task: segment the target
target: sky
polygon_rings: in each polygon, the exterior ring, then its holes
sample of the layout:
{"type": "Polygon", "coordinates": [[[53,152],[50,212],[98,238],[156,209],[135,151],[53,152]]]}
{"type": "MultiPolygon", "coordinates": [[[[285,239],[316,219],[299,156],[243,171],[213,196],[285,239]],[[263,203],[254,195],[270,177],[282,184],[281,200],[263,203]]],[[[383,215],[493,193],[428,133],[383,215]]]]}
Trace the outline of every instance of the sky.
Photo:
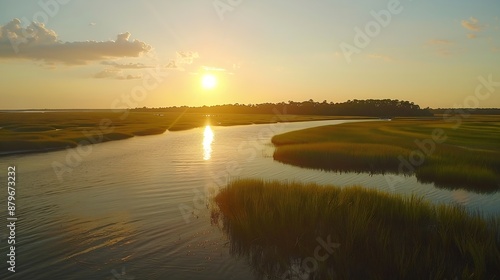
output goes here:
{"type": "Polygon", "coordinates": [[[236,103],[241,104],[313,100],[317,101],[340,102],[356,99],[395,99],[411,101],[423,107],[440,108],[463,107],[500,107],[500,3],[496,0],[412,0],[325,0],[309,1],[287,0],[226,0],[138,1],[56,0],[18,1],[0,0],[0,109],[65,109],[194,106],[236,103]]]}

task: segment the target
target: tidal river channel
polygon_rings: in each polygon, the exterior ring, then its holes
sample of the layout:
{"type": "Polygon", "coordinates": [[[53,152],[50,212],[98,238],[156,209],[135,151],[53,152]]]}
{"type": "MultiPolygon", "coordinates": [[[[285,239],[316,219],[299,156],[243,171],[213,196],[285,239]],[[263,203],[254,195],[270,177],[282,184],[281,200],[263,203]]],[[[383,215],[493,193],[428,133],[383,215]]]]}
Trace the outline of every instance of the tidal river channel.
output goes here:
{"type": "MultiPolygon", "coordinates": [[[[487,216],[500,214],[500,193],[480,194],[464,190],[439,189],[432,184],[421,184],[413,177],[402,177],[404,182],[390,188],[384,175],[327,172],[300,168],[275,162],[272,156],[274,149],[269,139],[275,134],[322,125],[339,124],[348,121],[339,120],[225,127],[210,126],[179,132],[167,132],[161,135],[140,137],[94,145],[90,147],[37,154],[12,155],[0,158],[1,182],[5,189],[0,195],[3,209],[7,199],[7,166],[16,166],[16,273],[7,271],[8,232],[4,224],[0,232],[2,257],[0,279],[82,279],[114,279],[118,280],[145,279],[256,279],[252,268],[247,259],[231,254],[227,238],[218,227],[211,225],[208,204],[211,191],[223,186],[229,180],[237,178],[257,178],[331,184],[346,187],[357,185],[408,195],[415,194],[435,203],[459,204],[471,211],[480,211],[487,216]],[[53,165],[71,166],[58,173],[54,172],[53,165]]],[[[6,225],[7,211],[2,209],[2,220],[6,225]]]]}

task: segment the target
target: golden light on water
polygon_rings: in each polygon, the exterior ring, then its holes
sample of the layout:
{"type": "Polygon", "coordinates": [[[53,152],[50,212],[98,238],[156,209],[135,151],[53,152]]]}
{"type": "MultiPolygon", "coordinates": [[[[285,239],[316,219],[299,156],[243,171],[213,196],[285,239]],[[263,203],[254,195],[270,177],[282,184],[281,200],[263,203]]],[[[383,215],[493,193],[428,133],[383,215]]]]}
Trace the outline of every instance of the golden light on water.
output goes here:
{"type": "Polygon", "coordinates": [[[461,205],[465,205],[471,200],[469,192],[466,191],[462,189],[457,189],[459,190],[453,190],[451,194],[452,197],[455,201],[456,202],[461,205]]]}
{"type": "Polygon", "coordinates": [[[204,132],[203,143],[203,159],[206,160],[211,160],[212,148],[211,146],[214,139],[214,135],[213,131],[209,125],[208,124],[205,128],[204,132]]]}

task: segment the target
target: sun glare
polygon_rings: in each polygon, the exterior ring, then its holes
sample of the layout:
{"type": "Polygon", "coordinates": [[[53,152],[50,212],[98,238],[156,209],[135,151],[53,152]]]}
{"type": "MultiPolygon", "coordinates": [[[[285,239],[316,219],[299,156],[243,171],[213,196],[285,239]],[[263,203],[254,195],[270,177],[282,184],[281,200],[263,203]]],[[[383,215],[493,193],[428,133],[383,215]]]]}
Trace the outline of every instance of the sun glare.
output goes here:
{"type": "Polygon", "coordinates": [[[212,89],[216,87],[217,83],[217,80],[215,76],[211,74],[207,74],[203,75],[201,83],[203,88],[209,90],[207,89],[212,89]]]}

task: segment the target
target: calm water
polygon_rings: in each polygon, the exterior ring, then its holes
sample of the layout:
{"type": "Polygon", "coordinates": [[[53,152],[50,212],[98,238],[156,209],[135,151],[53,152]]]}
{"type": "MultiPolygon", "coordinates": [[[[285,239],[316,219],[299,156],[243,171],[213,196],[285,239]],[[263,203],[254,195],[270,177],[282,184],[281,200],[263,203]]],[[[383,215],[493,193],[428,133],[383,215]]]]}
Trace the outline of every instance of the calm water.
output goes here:
{"type": "MultiPolygon", "coordinates": [[[[457,203],[472,211],[481,211],[486,215],[500,215],[500,194],[478,194],[462,190],[449,190],[436,188],[431,184],[420,184],[414,177],[406,177],[404,182],[391,189],[383,175],[336,173],[302,169],[274,162],[272,158],[273,148],[269,140],[273,134],[321,125],[342,123],[346,121],[323,121],[284,124],[223,127],[208,127],[179,132],[168,132],[162,135],[135,138],[91,146],[78,154],[76,149],[48,153],[2,157],[0,165],[2,186],[6,187],[7,166],[15,165],[17,169],[17,184],[16,273],[7,272],[6,259],[7,245],[5,228],[0,232],[2,253],[0,279],[117,279],[255,279],[251,268],[245,259],[230,255],[227,240],[218,228],[210,225],[210,214],[205,193],[232,178],[243,177],[326,183],[344,186],[358,184],[391,192],[420,195],[436,203],[457,203]],[[73,166],[59,180],[52,167],[54,161],[65,165],[68,159],[73,166]]],[[[4,208],[7,192],[2,190],[0,197],[4,208]]],[[[6,225],[6,211],[2,210],[2,219],[6,225]]]]}

